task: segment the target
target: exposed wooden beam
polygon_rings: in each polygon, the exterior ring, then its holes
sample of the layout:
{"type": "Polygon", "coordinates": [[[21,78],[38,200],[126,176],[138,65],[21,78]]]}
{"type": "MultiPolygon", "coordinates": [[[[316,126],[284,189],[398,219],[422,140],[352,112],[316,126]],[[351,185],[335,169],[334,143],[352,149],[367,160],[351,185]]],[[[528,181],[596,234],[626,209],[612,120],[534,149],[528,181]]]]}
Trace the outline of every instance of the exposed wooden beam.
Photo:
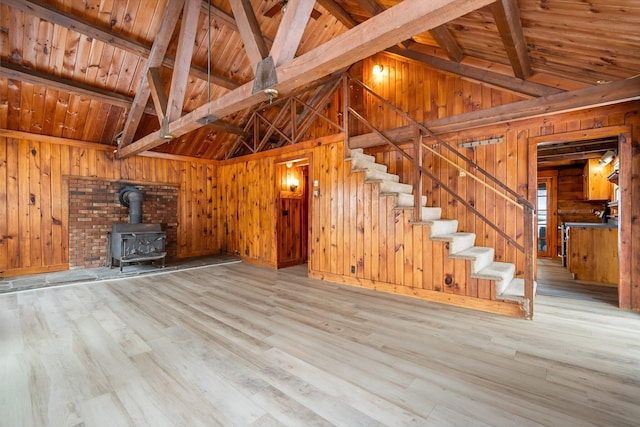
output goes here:
{"type": "Polygon", "coordinates": [[[491,71],[453,62],[434,56],[414,50],[414,48],[418,48],[418,44],[412,44],[410,49],[402,49],[394,46],[385,51],[406,58],[420,62],[435,68],[441,70],[465,77],[522,94],[538,97],[564,92],[563,90],[533,82],[531,82],[491,71]]]}
{"type": "MultiPolygon", "coordinates": [[[[383,12],[386,9],[381,5],[379,4],[377,0],[358,0],[358,2],[363,9],[371,16],[375,16],[383,12]]],[[[404,41],[399,43],[398,44],[400,48],[406,48],[408,41],[404,41]]]]}
{"type": "Polygon", "coordinates": [[[145,70],[137,84],[137,88],[135,96],[123,128],[122,135],[119,141],[119,149],[131,143],[133,139],[140,122],[144,108],[150,96],[150,87],[147,77],[148,70],[152,68],[158,68],[161,64],[174,31],[181,11],[184,4],[184,0],[169,1],[163,13],[162,20],[158,33],[148,59],[145,65],[145,70]]]}
{"type": "Polygon", "coordinates": [[[201,13],[208,17],[210,13],[212,18],[219,21],[229,28],[236,32],[240,32],[239,31],[236,21],[232,15],[221,9],[215,5],[210,3],[210,1],[204,0],[201,3],[201,13]]]}
{"type": "MultiPolygon", "coordinates": [[[[640,75],[633,78],[549,96],[541,98],[537,98],[435,120],[423,123],[435,134],[442,134],[480,127],[493,124],[504,123],[585,109],[626,102],[640,99],[640,75]]],[[[363,148],[381,145],[385,143],[378,135],[372,133],[351,137],[350,142],[350,148],[363,148]]],[[[387,137],[397,142],[406,141],[413,137],[414,128],[407,126],[383,132],[387,137]]]]}
{"type": "Polygon", "coordinates": [[[245,50],[250,61],[252,70],[255,72],[258,64],[269,55],[269,51],[267,47],[250,0],[229,0],[237,25],[239,31],[244,44],[245,50]]]}
{"type": "MultiPolygon", "coordinates": [[[[0,66],[0,77],[5,77],[9,79],[16,80],[36,85],[41,85],[53,89],[84,95],[93,99],[121,107],[126,109],[130,108],[133,98],[124,95],[94,87],[81,83],[55,76],[47,74],[7,62],[3,62],[0,66]]],[[[145,107],[145,113],[150,114],[155,114],[153,107],[149,105],[145,107]]]]}
{"type": "Polygon", "coordinates": [[[519,9],[516,0],[497,0],[491,7],[495,21],[509,59],[514,71],[515,76],[521,79],[526,79],[532,72],[523,30],[520,18],[519,9]]]}
{"type": "Polygon", "coordinates": [[[430,34],[438,44],[440,48],[444,51],[449,58],[450,59],[455,62],[460,62],[464,55],[462,49],[456,41],[451,33],[444,24],[429,31],[430,34]]]}
{"type": "MultiPolygon", "coordinates": [[[[32,84],[45,86],[48,88],[84,95],[93,99],[97,100],[126,109],[130,108],[133,101],[132,97],[105,90],[47,74],[6,62],[2,62],[0,69],[0,77],[5,77],[9,79],[25,82],[32,84]]],[[[246,135],[243,129],[239,127],[223,121],[219,120],[207,126],[227,133],[239,135],[246,135]]],[[[151,105],[145,105],[144,114],[154,115],[158,115],[156,109],[151,105]]],[[[166,107],[163,107],[163,111],[166,111],[166,107]]]]}
{"type": "Polygon", "coordinates": [[[380,5],[376,0],[357,0],[357,1],[364,10],[368,12],[372,17],[381,13],[386,9],[380,5]]]}
{"type": "Polygon", "coordinates": [[[358,24],[349,13],[344,10],[335,0],[317,0],[317,3],[323,7],[333,16],[339,21],[347,28],[350,29],[354,27],[358,24]]]}
{"type": "Polygon", "coordinates": [[[189,70],[193,54],[200,10],[200,6],[201,0],[186,0],[183,11],[177,48],[176,65],[173,71],[166,113],[169,121],[173,121],[182,115],[182,112],[188,79],[189,70]]]}
{"type": "MultiPolygon", "coordinates": [[[[278,84],[274,88],[284,94],[385,49],[412,36],[448,22],[486,5],[490,4],[493,0],[435,0],[427,2],[423,0],[406,0],[338,36],[318,47],[276,68],[278,84]]],[[[177,138],[202,126],[197,120],[209,113],[222,117],[250,107],[268,98],[264,92],[253,93],[253,81],[202,106],[169,124],[169,132],[177,138]]],[[[127,157],[155,147],[163,143],[158,132],[153,132],[118,152],[118,157],[127,157]]]]}
{"type": "Polygon", "coordinates": [[[283,16],[273,43],[270,53],[276,67],[283,64],[291,61],[294,57],[301,40],[304,31],[311,16],[315,0],[296,0],[298,1],[288,3],[287,11],[283,16]]]}
{"type": "Polygon", "coordinates": [[[151,97],[152,97],[157,117],[161,125],[166,116],[168,101],[166,94],[164,90],[164,85],[158,68],[149,68],[147,75],[147,80],[150,87],[151,97]]]}
{"type": "MultiPolygon", "coordinates": [[[[66,138],[5,129],[0,129],[0,138],[12,138],[22,140],[34,141],[80,148],[84,149],[100,151],[111,153],[115,151],[116,146],[66,138]]],[[[190,163],[219,164],[219,160],[197,158],[158,152],[146,152],[138,154],[145,157],[157,158],[182,161],[190,163]]]]}
{"type": "MultiPolygon", "coordinates": [[[[103,28],[96,24],[85,20],[80,17],[72,16],[57,9],[53,6],[38,0],[0,0],[0,2],[49,22],[56,24],[109,44],[109,45],[145,58],[149,57],[151,51],[149,47],[137,41],[128,38],[107,28],[103,28]]],[[[240,86],[238,82],[221,75],[211,72],[210,79],[212,83],[228,89],[234,89],[240,86]]],[[[202,80],[207,80],[207,70],[201,67],[191,65],[190,74],[202,80]]],[[[174,68],[175,59],[167,55],[163,60],[162,65],[168,68],[174,68]]],[[[215,9],[212,5],[212,14],[215,9]]]]}

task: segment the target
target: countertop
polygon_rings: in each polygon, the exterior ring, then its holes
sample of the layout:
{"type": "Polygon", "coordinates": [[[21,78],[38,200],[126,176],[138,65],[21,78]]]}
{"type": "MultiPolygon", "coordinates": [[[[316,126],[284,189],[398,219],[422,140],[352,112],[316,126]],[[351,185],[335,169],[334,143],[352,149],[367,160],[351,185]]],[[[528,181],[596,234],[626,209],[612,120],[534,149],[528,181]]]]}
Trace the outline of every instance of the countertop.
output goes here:
{"type": "Polygon", "coordinates": [[[575,222],[567,222],[563,224],[568,228],[574,227],[591,228],[618,228],[618,227],[617,223],[595,223],[575,222]]]}

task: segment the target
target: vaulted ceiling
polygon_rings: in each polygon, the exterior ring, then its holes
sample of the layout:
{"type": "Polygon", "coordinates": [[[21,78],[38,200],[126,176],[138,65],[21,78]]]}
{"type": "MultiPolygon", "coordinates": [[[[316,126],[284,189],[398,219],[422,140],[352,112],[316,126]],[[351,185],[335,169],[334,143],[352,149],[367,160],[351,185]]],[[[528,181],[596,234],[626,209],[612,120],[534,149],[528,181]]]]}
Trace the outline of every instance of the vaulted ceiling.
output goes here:
{"type": "Polygon", "coordinates": [[[123,156],[150,149],[187,156],[220,159],[236,154],[239,142],[248,137],[244,128],[255,108],[269,102],[261,89],[275,87],[284,95],[312,85],[312,89],[299,96],[308,103],[319,102],[331,81],[321,79],[381,50],[534,98],[633,78],[640,73],[640,3],[636,0],[466,0],[315,0],[211,0],[211,4],[201,0],[83,0],[0,0],[0,129],[68,138],[87,142],[113,145],[123,156]],[[176,137],[168,145],[162,140],[165,136],[176,137]]]}

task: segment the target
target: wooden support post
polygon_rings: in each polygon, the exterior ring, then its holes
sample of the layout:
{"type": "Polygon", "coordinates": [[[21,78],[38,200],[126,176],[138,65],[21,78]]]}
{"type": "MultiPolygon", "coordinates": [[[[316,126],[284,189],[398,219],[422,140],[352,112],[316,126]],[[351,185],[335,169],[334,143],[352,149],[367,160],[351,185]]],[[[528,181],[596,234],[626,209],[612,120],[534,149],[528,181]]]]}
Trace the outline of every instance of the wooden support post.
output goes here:
{"type": "Polygon", "coordinates": [[[420,128],[416,127],[415,128],[413,140],[414,140],[414,153],[413,157],[414,161],[414,211],[413,215],[414,221],[419,222],[423,220],[421,203],[423,192],[422,178],[423,156],[422,134],[420,128]]]}
{"type": "Polygon", "coordinates": [[[349,120],[350,102],[349,79],[347,75],[345,74],[342,79],[343,81],[343,124],[344,136],[345,140],[344,145],[345,156],[350,156],[350,148],[349,141],[350,137],[349,132],[349,120]]]}
{"type": "Polygon", "coordinates": [[[290,114],[291,134],[291,138],[292,144],[295,144],[296,139],[297,135],[296,130],[297,121],[296,104],[296,98],[294,97],[291,101],[290,114]]]}
{"type": "Polygon", "coordinates": [[[534,264],[535,260],[534,233],[534,213],[532,208],[525,206],[524,209],[524,250],[524,266],[525,272],[524,283],[524,295],[528,302],[528,311],[526,306],[525,308],[525,315],[527,319],[533,319],[534,309],[534,264]]]}

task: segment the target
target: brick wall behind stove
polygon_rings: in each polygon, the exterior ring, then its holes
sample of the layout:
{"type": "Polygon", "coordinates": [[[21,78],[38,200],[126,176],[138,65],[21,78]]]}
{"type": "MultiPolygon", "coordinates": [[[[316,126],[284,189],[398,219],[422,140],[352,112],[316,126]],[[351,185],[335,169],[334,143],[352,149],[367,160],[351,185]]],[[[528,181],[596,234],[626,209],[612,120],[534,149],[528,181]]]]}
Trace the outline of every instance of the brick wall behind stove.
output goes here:
{"type": "Polygon", "coordinates": [[[134,186],[143,192],[142,223],[160,223],[167,235],[166,248],[168,257],[175,257],[177,253],[177,225],[178,187],[170,186],[146,185],[135,185],[119,182],[70,178],[68,182],[69,186],[69,262],[70,268],[84,267],[88,268],[104,266],[107,261],[107,233],[111,231],[112,223],[129,223],[129,210],[118,202],[118,194],[120,189],[126,186],[134,186]]]}

